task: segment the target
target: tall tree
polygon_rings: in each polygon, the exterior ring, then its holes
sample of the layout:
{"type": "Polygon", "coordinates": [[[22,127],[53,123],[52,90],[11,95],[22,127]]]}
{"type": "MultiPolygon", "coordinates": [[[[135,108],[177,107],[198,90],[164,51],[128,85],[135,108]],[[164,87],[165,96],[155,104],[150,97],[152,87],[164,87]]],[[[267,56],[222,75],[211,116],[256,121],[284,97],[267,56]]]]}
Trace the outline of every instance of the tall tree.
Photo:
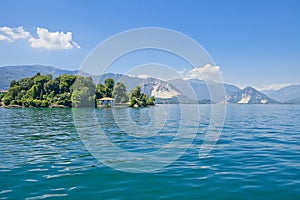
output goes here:
{"type": "Polygon", "coordinates": [[[108,97],[112,97],[112,93],[114,88],[114,80],[111,78],[109,78],[104,81],[105,85],[105,96],[108,97]]]}
{"type": "Polygon", "coordinates": [[[98,84],[96,88],[96,93],[95,91],[96,99],[103,98],[105,95],[106,97],[105,92],[105,86],[101,84],[98,84]]]}
{"type": "Polygon", "coordinates": [[[73,86],[73,92],[71,98],[72,102],[74,107],[90,107],[95,106],[95,93],[96,87],[92,79],[93,78],[87,77],[88,78],[84,77],[78,76],[73,86]]]}
{"type": "Polygon", "coordinates": [[[142,93],[140,88],[138,85],[131,93],[129,104],[130,107],[138,106],[138,107],[150,105],[154,105],[155,104],[154,101],[155,100],[154,97],[148,98],[146,94],[142,93]]]}
{"type": "Polygon", "coordinates": [[[128,102],[128,97],[126,91],[126,86],[121,82],[117,82],[116,87],[115,85],[114,89],[112,93],[112,96],[115,100],[116,103],[124,103],[128,102]]]}

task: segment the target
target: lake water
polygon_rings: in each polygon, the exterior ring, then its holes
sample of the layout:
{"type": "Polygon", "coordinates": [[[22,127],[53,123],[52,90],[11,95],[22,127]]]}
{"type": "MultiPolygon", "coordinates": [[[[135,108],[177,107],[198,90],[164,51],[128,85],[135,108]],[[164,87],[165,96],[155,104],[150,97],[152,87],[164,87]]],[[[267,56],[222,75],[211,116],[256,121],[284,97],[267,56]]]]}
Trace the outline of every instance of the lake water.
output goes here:
{"type": "MultiPolygon", "coordinates": [[[[205,158],[199,158],[199,149],[202,143],[209,124],[209,117],[210,105],[201,105],[199,128],[195,127],[195,119],[191,114],[191,119],[186,121],[181,125],[186,132],[197,129],[196,135],[182,156],[165,167],[151,173],[129,173],[117,170],[103,164],[109,164],[108,160],[97,160],[87,149],[87,144],[81,140],[83,136],[78,134],[79,127],[84,124],[89,128],[85,130],[88,135],[92,133],[97,134],[97,126],[89,125],[91,117],[91,111],[79,110],[82,124],[74,123],[74,109],[0,109],[0,199],[55,199],[59,198],[78,199],[181,199],[300,199],[300,105],[228,105],[225,123],[222,134],[214,147],[205,158]]],[[[160,145],[172,142],[173,134],[179,124],[181,114],[176,105],[160,105],[152,108],[136,109],[129,108],[101,109],[93,110],[102,131],[108,139],[119,148],[129,152],[149,154],[158,150],[160,145]],[[162,110],[169,110],[170,120],[160,119],[164,117],[162,110]],[[154,131],[158,131],[161,135],[147,135],[149,126],[154,131]],[[135,135],[127,133],[139,131],[140,135],[135,135]],[[119,127],[115,122],[116,117],[119,127]]],[[[95,147],[100,155],[109,155],[100,140],[99,145],[95,147]]],[[[118,155],[117,151],[111,158],[111,164],[118,155]]],[[[193,109],[193,105],[182,105],[188,109],[193,109]]],[[[138,166],[132,165],[133,169],[138,166]]]]}

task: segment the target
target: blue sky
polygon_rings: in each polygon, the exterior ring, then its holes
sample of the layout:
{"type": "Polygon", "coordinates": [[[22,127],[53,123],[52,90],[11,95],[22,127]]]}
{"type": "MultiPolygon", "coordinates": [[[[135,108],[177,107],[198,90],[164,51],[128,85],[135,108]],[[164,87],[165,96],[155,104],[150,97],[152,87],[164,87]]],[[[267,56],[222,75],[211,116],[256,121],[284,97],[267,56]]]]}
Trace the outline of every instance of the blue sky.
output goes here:
{"type": "MultiPolygon", "coordinates": [[[[155,0],[147,1],[143,0],[133,1],[65,1],[23,1],[5,0],[1,3],[0,22],[0,66],[27,64],[35,64],[50,65],[66,69],[79,69],[89,52],[101,42],[113,35],[129,29],[144,27],[160,27],[172,29],[183,33],[191,37],[204,47],[221,70],[224,81],[242,86],[250,85],[261,88],[273,87],[291,83],[300,85],[300,1],[282,0],[240,1],[236,0],[188,1],[155,0]],[[66,42],[64,46],[53,46],[43,43],[38,34],[46,35],[58,31],[57,36],[66,42]],[[18,27],[23,27],[22,34],[9,37],[1,37],[1,30],[7,34],[9,30],[2,27],[7,27],[16,32],[18,27]],[[72,33],[71,39],[67,36],[67,32],[72,33]]],[[[123,63],[120,73],[126,72],[128,63],[123,63]]]]}

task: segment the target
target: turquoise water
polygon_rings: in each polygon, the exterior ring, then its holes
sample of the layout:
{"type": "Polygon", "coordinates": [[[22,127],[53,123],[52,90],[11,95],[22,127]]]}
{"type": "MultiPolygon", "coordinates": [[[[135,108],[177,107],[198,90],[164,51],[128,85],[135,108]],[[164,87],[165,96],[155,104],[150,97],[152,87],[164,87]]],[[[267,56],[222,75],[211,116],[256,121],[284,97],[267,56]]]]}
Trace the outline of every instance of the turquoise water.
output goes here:
{"type": "MultiPolygon", "coordinates": [[[[95,199],[189,199],[300,199],[300,105],[228,105],[223,132],[213,150],[205,158],[199,159],[199,147],[203,140],[203,136],[208,124],[209,105],[201,105],[203,112],[201,112],[202,126],[191,147],[177,160],[165,168],[153,173],[128,173],[116,170],[104,165],[90,154],[82,143],[74,125],[72,109],[0,109],[0,199],[80,199],[84,198],[95,199]]],[[[146,151],[148,147],[172,141],[167,137],[162,138],[152,136],[147,139],[135,139],[132,147],[128,142],[133,137],[117,129],[114,124],[103,119],[112,111],[108,109],[98,109],[96,113],[103,128],[110,139],[121,147],[131,151],[146,151]]],[[[120,114],[127,113],[142,127],[150,121],[152,113],[165,106],[161,105],[156,107],[138,110],[129,108],[123,108],[116,111],[120,114]]],[[[179,124],[175,115],[173,120],[166,123],[166,128],[161,130],[164,134],[173,129],[169,124],[179,124]]],[[[89,124],[89,116],[83,116],[89,124]]]]}

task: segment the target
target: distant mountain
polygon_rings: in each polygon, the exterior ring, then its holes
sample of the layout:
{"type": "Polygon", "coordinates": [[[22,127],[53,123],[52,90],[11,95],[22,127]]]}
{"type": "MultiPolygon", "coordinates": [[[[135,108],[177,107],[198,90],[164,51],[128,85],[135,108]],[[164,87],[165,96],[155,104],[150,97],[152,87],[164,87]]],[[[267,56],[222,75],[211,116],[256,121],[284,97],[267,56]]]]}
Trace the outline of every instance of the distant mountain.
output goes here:
{"type": "MultiPolygon", "coordinates": [[[[146,78],[142,78],[119,74],[107,73],[100,76],[92,76],[95,81],[98,80],[99,83],[103,83],[105,79],[110,78],[114,79],[115,82],[120,81],[124,83],[128,91],[132,90],[137,86],[141,86],[141,91],[145,93],[149,96],[155,96],[158,103],[217,103],[225,101],[229,103],[246,103],[250,104],[267,103],[276,103],[279,101],[294,103],[299,103],[300,97],[300,85],[296,86],[289,86],[276,91],[269,91],[271,96],[276,98],[271,98],[264,94],[250,87],[248,87],[242,90],[234,85],[227,84],[221,85],[220,83],[206,82],[196,79],[176,79],[168,81],[164,81],[150,77],[146,78]],[[212,100],[208,88],[217,93],[212,100]],[[225,90],[226,96],[224,100],[224,95],[223,85],[225,90]]],[[[24,65],[20,66],[16,66],[0,67],[0,89],[8,89],[11,80],[18,80],[22,78],[34,76],[38,71],[42,74],[50,74],[54,77],[64,74],[79,74],[78,70],[71,71],[69,70],[64,70],[49,66],[33,65],[34,66],[24,65]]],[[[89,74],[80,72],[80,74],[89,76],[89,74]]]]}
{"type": "Polygon", "coordinates": [[[73,71],[60,69],[53,67],[49,66],[35,65],[23,65],[19,66],[10,66],[0,67],[0,89],[5,89],[9,88],[9,83],[10,85],[11,80],[18,80],[22,78],[30,77],[34,76],[38,71],[42,74],[50,74],[54,77],[56,77],[63,74],[77,74],[79,70],[75,70],[73,71]]]}
{"type": "Polygon", "coordinates": [[[296,99],[300,99],[300,85],[291,85],[282,88],[278,90],[261,91],[263,92],[270,97],[274,99],[283,103],[287,103],[295,101],[296,99]]]}
{"type": "Polygon", "coordinates": [[[297,99],[293,99],[285,102],[285,103],[292,104],[300,104],[300,98],[295,98],[297,99]]]}
{"type": "MultiPolygon", "coordinates": [[[[192,99],[196,99],[195,98],[199,101],[208,100],[212,99],[211,98],[208,87],[215,91],[219,90],[223,88],[221,84],[220,83],[208,82],[206,83],[205,81],[197,79],[186,79],[188,80],[180,79],[173,79],[175,80],[168,81],[168,82],[180,91],[183,95],[188,97],[192,99]]],[[[241,89],[233,85],[228,84],[224,84],[224,89],[226,94],[230,94],[232,93],[241,91],[241,89]]],[[[219,97],[216,98],[217,102],[224,101],[224,95],[221,95],[225,92],[221,91],[219,97]]]]}
{"type": "Polygon", "coordinates": [[[277,91],[273,89],[269,89],[267,90],[259,90],[259,91],[268,96],[270,96],[273,92],[277,91]]]}
{"type": "MultiPolygon", "coordinates": [[[[125,75],[119,74],[107,73],[100,76],[91,76],[96,81],[97,79],[99,83],[104,83],[104,79],[111,78],[115,80],[115,82],[120,81],[124,82],[126,86],[128,91],[132,90],[137,86],[141,86],[141,91],[145,93],[150,96],[155,96],[157,99],[157,101],[161,101],[166,103],[171,102],[178,102],[178,97],[182,96],[178,90],[168,83],[158,79],[151,78],[147,78],[143,79],[144,78],[133,77],[125,75]]],[[[16,66],[0,67],[0,89],[5,89],[9,88],[9,83],[10,85],[11,80],[18,80],[22,78],[31,77],[35,75],[35,74],[39,72],[42,74],[50,74],[54,77],[64,74],[77,74],[80,72],[81,75],[89,76],[89,74],[76,70],[72,71],[68,70],[64,70],[49,66],[33,65],[24,65],[20,66],[16,66]]]]}
{"type": "Polygon", "coordinates": [[[226,102],[230,103],[247,104],[264,104],[275,103],[279,103],[273,99],[270,98],[264,94],[251,87],[246,87],[246,88],[240,91],[234,92],[226,95],[226,102]]]}
{"type": "Polygon", "coordinates": [[[177,103],[181,100],[177,100],[183,95],[177,89],[170,84],[164,81],[157,79],[149,77],[150,78],[142,78],[134,77],[120,74],[106,73],[108,74],[104,74],[99,77],[99,83],[104,83],[104,79],[111,78],[115,80],[115,82],[119,82],[117,81],[123,82],[127,89],[129,91],[133,89],[137,86],[140,86],[142,92],[148,95],[149,96],[155,96],[157,102],[165,102],[163,103],[177,102],[177,103]]]}

